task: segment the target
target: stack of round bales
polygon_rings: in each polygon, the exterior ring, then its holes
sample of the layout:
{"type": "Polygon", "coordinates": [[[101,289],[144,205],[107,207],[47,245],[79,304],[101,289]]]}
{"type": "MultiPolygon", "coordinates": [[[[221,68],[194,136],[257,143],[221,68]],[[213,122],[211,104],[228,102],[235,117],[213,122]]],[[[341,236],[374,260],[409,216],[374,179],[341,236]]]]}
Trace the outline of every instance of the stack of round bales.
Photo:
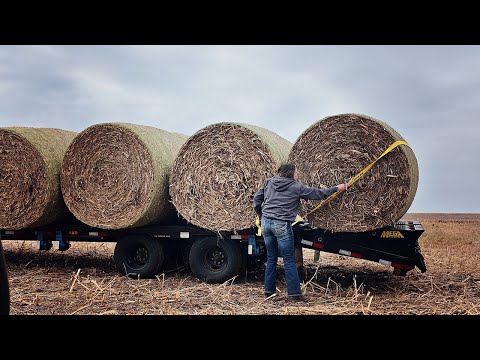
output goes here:
{"type": "Polygon", "coordinates": [[[66,204],[77,219],[88,225],[105,229],[117,229],[141,226],[166,221],[176,216],[175,212],[169,200],[168,185],[171,166],[182,144],[187,140],[187,136],[169,132],[153,127],[122,123],[105,123],[91,126],[79,134],[73,141],[66,152],[61,171],[61,181],[63,196],[66,204]]]}
{"type": "Polygon", "coordinates": [[[18,127],[0,128],[0,228],[14,230],[30,228],[44,225],[65,219],[70,215],[63,201],[60,188],[59,173],[64,153],[77,133],[58,129],[18,127]]]}
{"type": "Polygon", "coordinates": [[[200,227],[216,231],[234,231],[252,227],[255,219],[255,214],[252,203],[254,194],[263,184],[267,178],[276,174],[279,165],[287,160],[292,144],[271,131],[255,126],[237,123],[218,123],[206,127],[191,136],[181,149],[173,165],[170,183],[170,192],[173,204],[177,210],[187,221],[200,227]]]}
{"type": "MultiPolygon", "coordinates": [[[[327,117],[315,123],[302,133],[294,144],[288,160],[298,165],[301,180],[305,185],[313,187],[330,187],[347,181],[382,154],[391,144],[404,138],[386,123],[364,115],[354,114],[341,114],[327,117]]],[[[408,210],[414,198],[418,183],[419,173],[416,158],[411,148],[401,144],[380,160],[359,180],[346,191],[308,216],[308,221],[314,225],[327,230],[357,232],[372,230],[392,224],[400,219],[408,210]]],[[[317,206],[319,201],[301,201],[301,215],[307,213],[317,206]]]]}

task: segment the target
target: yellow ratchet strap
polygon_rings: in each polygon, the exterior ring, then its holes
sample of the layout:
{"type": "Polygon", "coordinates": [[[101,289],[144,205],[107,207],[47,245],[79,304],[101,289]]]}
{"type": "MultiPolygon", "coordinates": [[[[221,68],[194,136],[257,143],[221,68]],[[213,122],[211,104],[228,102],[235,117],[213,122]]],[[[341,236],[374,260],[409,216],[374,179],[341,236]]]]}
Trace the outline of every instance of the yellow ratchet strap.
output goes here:
{"type": "MultiPolygon", "coordinates": [[[[363,169],[349,180],[347,184],[347,188],[349,187],[359,180],[368,171],[382,158],[398,146],[403,145],[410,147],[408,143],[402,140],[398,140],[391,144],[379,157],[369,164],[363,169]]],[[[336,192],[320,202],[316,207],[303,216],[306,217],[311,214],[330,201],[340,193],[336,192]]],[[[298,216],[292,224],[292,226],[298,222],[304,220],[298,216]]]]}
{"type": "Polygon", "coordinates": [[[262,234],[261,226],[260,224],[260,220],[259,216],[256,216],[255,223],[255,225],[257,228],[256,236],[261,236],[262,234]]]}

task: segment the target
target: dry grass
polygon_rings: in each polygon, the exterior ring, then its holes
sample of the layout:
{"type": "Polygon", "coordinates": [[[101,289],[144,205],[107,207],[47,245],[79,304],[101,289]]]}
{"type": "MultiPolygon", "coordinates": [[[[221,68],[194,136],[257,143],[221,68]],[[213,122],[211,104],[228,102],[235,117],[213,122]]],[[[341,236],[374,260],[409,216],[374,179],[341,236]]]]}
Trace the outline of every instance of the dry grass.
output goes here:
{"type": "Polygon", "coordinates": [[[117,275],[112,257],[114,244],[74,243],[72,249],[64,253],[54,251],[40,252],[33,250],[30,242],[4,242],[11,287],[11,314],[267,314],[480,314],[480,215],[476,214],[476,221],[471,215],[468,221],[455,219],[448,221],[444,215],[437,219],[432,215],[422,222],[426,230],[420,241],[428,269],[424,275],[415,269],[404,278],[392,275],[392,268],[363,260],[323,253],[319,265],[313,262],[313,251],[304,250],[305,264],[303,276],[304,290],[309,298],[310,302],[293,304],[286,301],[286,290],[283,268],[279,266],[278,296],[264,301],[263,294],[262,270],[251,272],[246,277],[233,279],[225,284],[208,284],[199,282],[189,273],[178,269],[159,275],[157,279],[135,280],[117,275]]]}
{"type": "MultiPolygon", "coordinates": [[[[397,132],[385,123],[364,115],[352,114],[343,114],[327,117],[315,123],[302,133],[293,146],[288,160],[298,165],[300,181],[311,187],[329,187],[346,182],[381,155],[391,144],[398,140],[404,140],[397,132]]],[[[419,174],[417,161],[411,148],[401,145],[382,158],[361,178],[346,191],[307,217],[309,222],[322,228],[334,231],[350,231],[354,232],[371,230],[390,225],[401,218],[408,210],[414,198],[417,188],[419,174]]],[[[306,214],[317,206],[319,202],[308,200],[301,203],[301,215],[306,214]]]]}

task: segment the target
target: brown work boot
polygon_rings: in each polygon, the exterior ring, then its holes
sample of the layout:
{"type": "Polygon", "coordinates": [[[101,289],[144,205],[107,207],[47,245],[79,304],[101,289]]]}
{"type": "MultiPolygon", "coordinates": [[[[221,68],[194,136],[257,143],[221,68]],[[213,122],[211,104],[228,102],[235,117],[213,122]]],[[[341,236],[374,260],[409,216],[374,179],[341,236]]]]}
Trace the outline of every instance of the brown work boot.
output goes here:
{"type": "Polygon", "coordinates": [[[303,295],[295,295],[293,296],[288,296],[288,300],[292,302],[308,302],[308,299],[303,295]]]}

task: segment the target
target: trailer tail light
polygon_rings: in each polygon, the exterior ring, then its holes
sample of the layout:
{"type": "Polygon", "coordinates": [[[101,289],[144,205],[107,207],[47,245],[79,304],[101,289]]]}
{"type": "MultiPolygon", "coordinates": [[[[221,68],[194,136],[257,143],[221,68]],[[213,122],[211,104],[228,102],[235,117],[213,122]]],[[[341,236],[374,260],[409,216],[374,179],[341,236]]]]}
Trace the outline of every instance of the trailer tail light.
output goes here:
{"type": "Polygon", "coordinates": [[[412,265],[407,265],[395,263],[390,264],[395,268],[403,269],[406,270],[410,270],[414,268],[414,266],[412,265]]]}
{"type": "Polygon", "coordinates": [[[67,234],[72,235],[78,235],[78,231],[74,230],[71,230],[67,232],[69,233],[67,234]]]}
{"type": "Polygon", "coordinates": [[[322,249],[326,246],[323,244],[322,244],[307,240],[303,239],[302,238],[301,243],[305,245],[310,246],[316,249],[322,249]]]}
{"type": "Polygon", "coordinates": [[[394,271],[393,273],[398,276],[406,276],[407,272],[415,267],[411,265],[405,265],[396,263],[392,263],[392,266],[394,266],[394,271]]]}

